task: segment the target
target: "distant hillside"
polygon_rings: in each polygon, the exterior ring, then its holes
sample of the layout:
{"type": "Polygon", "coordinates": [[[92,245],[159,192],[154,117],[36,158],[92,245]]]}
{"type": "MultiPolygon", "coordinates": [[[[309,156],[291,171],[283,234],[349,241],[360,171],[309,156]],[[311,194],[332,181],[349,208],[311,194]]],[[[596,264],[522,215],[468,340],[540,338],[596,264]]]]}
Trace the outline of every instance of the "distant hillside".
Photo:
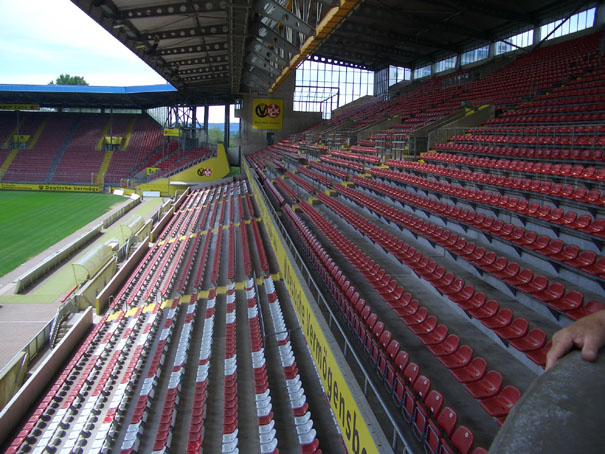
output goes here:
{"type": "MultiPolygon", "coordinates": [[[[209,123],[209,129],[218,129],[221,131],[225,130],[224,129],[224,124],[222,123],[209,123]]],[[[239,123],[230,123],[230,132],[233,133],[239,132],[239,123]]]]}

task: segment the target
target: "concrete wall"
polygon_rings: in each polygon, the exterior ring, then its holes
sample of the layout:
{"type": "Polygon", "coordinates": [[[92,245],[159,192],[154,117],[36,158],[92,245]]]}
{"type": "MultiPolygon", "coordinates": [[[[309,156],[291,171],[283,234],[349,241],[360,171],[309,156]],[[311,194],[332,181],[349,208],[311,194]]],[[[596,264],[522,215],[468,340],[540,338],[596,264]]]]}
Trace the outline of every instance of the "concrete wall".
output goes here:
{"type": "Polygon", "coordinates": [[[112,225],[115,221],[131,210],[136,206],[141,203],[142,199],[137,197],[136,199],[132,199],[124,206],[115,212],[110,216],[104,220],[103,224],[103,228],[107,228],[112,225]]]}
{"type": "Polygon", "coordinates": [[[241,113],[241,129],[242,153],[247,154],[255,152],[266,146],[267,140],[267,133],[274,133],[274,143],[288,137],[321,121],[321,113],[293,112],[293,98],[295,82],[295,76],[292,75],[280,86],[278,90],[271,95],[253,92],[244,95],[243,106],[241,113]],[[282,130],[256,130],[252,128],[253,108],[253,98],[266,98],[283,99],[283,125],[282,130]]]}
{"type": "Polygon", "coordinates": [[[25,289],[37,283],[42,277],[47,275],[62,263],[74,254],[84,248],[84,246],[93,241],[96,237],[100,235],[103,224],[102,223],[62,248],[53,255],[49,257],[34,268],[30,270],[18,278],[16,286],[15,293],[19,293],[25,289]]]}
{"type": "Polygon", "coordinates": [[[68,332],[65,336],[13,397],[0,414],[0,446],[16,427],[39,397],[43,390],[47,388],[61,368],[89,330],[92,324],[92,308],[89,308],[68,332]]]}
{"type": "Polygon", "coordinates": [[[605,377],[605,356],[602,351],[594,363],[583,360],[579,351],[576,350],[560,359],[553,368],[536,378],[511,411],[502,427],[496,436],[489,450],[490,454],[536,454],[540,453],[557,454],[579,453],[586,454],[604,453],[605,438],[603,409],[605,405],[605,394],[603,386],[603,377],[605,377]]]}

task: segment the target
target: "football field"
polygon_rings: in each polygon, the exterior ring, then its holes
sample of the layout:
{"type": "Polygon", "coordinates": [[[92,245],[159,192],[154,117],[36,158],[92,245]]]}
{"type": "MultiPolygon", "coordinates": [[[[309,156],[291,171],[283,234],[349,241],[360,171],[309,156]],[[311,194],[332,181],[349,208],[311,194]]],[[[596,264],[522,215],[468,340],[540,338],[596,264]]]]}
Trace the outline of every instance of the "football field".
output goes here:
{"type": "Polygon", "coordinates": [[[4,275],[28,260],[107,212],[111,206],[126,200],[122,197],[107,194],[89,193],[61,193],[29,191],[0,191],[0,276],[4,275]]]}

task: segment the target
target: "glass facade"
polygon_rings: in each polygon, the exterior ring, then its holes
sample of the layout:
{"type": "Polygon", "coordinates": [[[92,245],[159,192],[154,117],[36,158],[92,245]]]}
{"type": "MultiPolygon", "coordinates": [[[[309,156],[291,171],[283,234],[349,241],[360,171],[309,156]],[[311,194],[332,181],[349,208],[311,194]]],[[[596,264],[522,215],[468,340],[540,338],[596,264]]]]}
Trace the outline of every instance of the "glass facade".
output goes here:
{"type": "Polygon", "coordinates": [[[546,24],[541,27],[541,33],[542,39],[552,39],[570,34],[592,27],[595,21],[596,8],[592,8],[573,15],[566,22],[562,19],[546,24]]]}
{"type": "Polygon", "coordinates": [[[481,47],[466,52],[461,55],[461,64],[464,65],[476,62],[487,58],[489,54],[489,44],[481,47]]]}
{"type": "Polygon", "coordinates": [[[453,56],[451,57],[440,61],[435,64],[435,73],[443,72],[452,69],[456,67],[457,56],[453,56]]]}
{"type": "Polygon", "coordinates": [[[332,111],[361,97],[374,94],[374,72],[349,66],[338,65],[313,59],[307,59],[296,69],[296,83],[294,95],[294,110],[305,112],[321,112],[324,119],[330,118],[332,111]]]}
{"type": "Polygon", "coordinates": [[[414,79],[417,79],[429,76],[431,75],[431,65],[426,66],[414,69],[414,79]]]}
{"type": "Polygon", "coordinates": [[[523,32],[505,39],[496,43],[496,55],[500,55],[509,52],[522,48],[530,46],[534,43],[534,33],[532,29],[527,31],[523,32]]]}
{"type": "Polygon", "coordinates": [[[411,79],[411,69],[409,68],[393,66],[392,65],[375,73],[375,96],[382,95],[388,92],[389,87],[402,81],[411,79]]]}

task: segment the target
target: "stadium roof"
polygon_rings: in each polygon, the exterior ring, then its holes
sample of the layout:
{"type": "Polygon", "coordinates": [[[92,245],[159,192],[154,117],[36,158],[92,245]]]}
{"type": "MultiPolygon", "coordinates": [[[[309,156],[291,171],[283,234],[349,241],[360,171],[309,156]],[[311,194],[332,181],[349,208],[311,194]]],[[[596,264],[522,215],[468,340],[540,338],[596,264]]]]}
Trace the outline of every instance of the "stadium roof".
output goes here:
{"type": "MultiPolygon", "coordinates": [[[[177,96],[172,90],[156,92],[151,99],[141,93],[104,93],[113,99],[130,100],[140,106],[166,103],[205,104],[220,104],[232,101],[248,91],[266,92],[276,88],[309,55],[328,58],[335,62],[376,70],[392,65],[410,67],[418,67],[575,13],[599,3],[585,0],[527,0],[521,1],[476,0],[145,0],[71,0],[81,9],[160,74],[179,92],[177,96]]],[[[102,100],[103,92],[69,92],[70,101],[102,100]]],[[[43,91],[44,99],[52,100],[53,92],[43,91]]],[[[68,94],[56,91],[55,96],[68,94]]]]}
{"type": "MultiPolygon", "coordinates": [[[[179,93],[174,87],[168,84],[147,86],[119,87],[86,86],[80,85],[8,85],[0,84],[0,104],[35,104],[45,107],[53,107],[88,108],[92,107],[137,108],[145,109],[162,106],[171,105],[177,102],[187,103],[183,93],[179,93]]],[[[188,100],[194,104],[194,99],[188,100]]]]}

